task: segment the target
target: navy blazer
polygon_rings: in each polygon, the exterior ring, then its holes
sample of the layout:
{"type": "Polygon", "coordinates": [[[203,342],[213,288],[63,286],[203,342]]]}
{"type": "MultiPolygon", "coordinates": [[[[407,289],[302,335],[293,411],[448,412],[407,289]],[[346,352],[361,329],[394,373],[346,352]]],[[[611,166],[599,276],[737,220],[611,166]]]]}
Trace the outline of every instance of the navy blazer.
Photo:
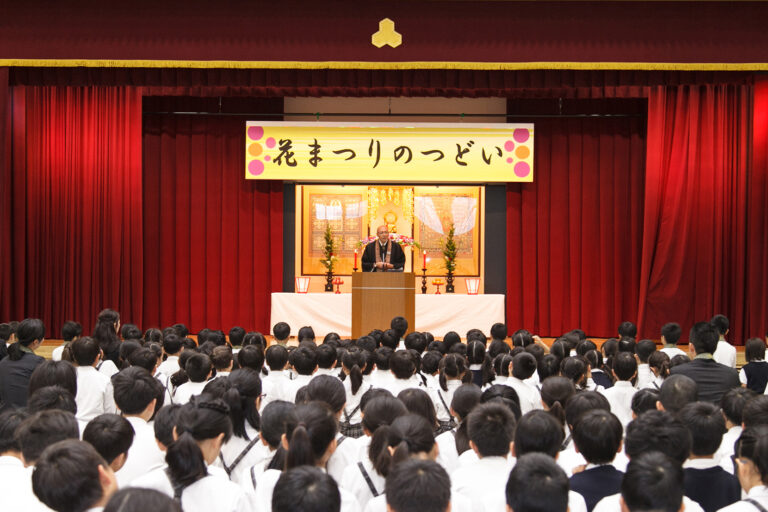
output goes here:
{"type": "Polygon", "coordinates": [[[580,494],[585,500],[588,512],[591,512],[599,501],[605,497],[619,493],[624,473],[618,470],[612,465],[602,465],[574,474],[570,479],[570,489],[580,494]]]}

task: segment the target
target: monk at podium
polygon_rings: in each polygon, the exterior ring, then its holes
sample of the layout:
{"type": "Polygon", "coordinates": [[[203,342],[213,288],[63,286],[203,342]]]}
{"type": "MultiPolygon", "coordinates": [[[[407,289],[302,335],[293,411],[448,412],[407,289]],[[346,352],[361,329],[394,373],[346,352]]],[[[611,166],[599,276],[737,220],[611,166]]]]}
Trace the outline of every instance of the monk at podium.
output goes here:
{"type": "Polygon", "coordinates": [[[402,272],[405,264],[405,255],[403,250],[400,245],[389,239],[389,228],[385,225],[377,227],[377,235],[378,239],[368,244],[364,250],[361,259],[362,268],[363,272],[382,272],[387,271],[402,272]]]}

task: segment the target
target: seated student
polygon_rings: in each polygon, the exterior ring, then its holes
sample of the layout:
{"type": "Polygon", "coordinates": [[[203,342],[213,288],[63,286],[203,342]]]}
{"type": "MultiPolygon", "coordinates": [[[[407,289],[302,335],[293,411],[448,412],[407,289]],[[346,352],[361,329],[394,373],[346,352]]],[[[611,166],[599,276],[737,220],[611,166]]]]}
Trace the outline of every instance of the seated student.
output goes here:
{"type": "Polygon", "coordinates": [[[610,412],[610,405],[605,397],[601,393],[593,391],[584,391],[574,395],[567,400],[565,407],[566,426],[569,433],[562,443],[557,460],[559,466],[565,471],[567,476],[573,475],[576,470],[587,464],[587,461],[581,453],[577,450],[573,441],[573,429],[581,416],[590,411],[600,410],[610,412]]]}
{"type": "Polygon", "coordinates": [[[427,460],[408,460],[395,466],[389,474],[386,483],[387,492],[386,497],[387,510],[394,512],[447,512],[451,509],[451,482],[445,470],[437,463],[427,460]]]}
{"type": "Polygon", "coordinates": [[[117,481],[113,470],[89,443],[77,440],[64,440],[56,443],[45,450],[41,455],[32,474],[33,489],[37,497],[50,508],[58,512],[101,510],[107,503],[112,495],[117,489],[117,481]]]}
{"type": "Polygon", "coordinates": [[[116,414],[103,414],[90,421],[83,432],[82,439],[92,445],[115,473],[123,467],[127,459],[128,452],[134,440],[135,432],[130,422],[123,417],[116,414]]]}
{"type": "Polygon", "coordinates": [[[631,404],[631,400],[637,389],[633,386],[632,381],[637,374],[637,362],[633,354],[626,352],[619,352],[614,359],[613,366],[613,374],[616,379],[613,387],[602,391],[602,392],[609,402],[611,407],[611,411],[617,416],[624,427],[632,420],[631,404]]]}
{"type": "Polygon", "coordinates": [[[597,385],[590,379],[589,372],[589,365],[587,361],[584,357],[577,355],[565,357],[561,362],[560,369],[560,374],[564,377],[569,378],[573,382],[576,389],[580,391],[583,390],[598,390],[597,385]]]}
{"type": "MultiPolygon", "coordinates": [[[[567,429],[565,410],[565,406],[567,402],[576,392],[573,382],[565,377],[554,376],[546,378],[542,381],[541,392],[541,402],[544,410],[555,417],[564,429],[567,429]]],[[[566,437],[570,433],[566,431],[566,437]]]]}
{"type": "Polygon", "coordinates": [[[725,420],[719,408],[711,403],[697,402],[686,405],[677,415],[688,429],[692,439],[691,455],[684,465],[684,479],[685,495],[698,503],[707,512],[713,512],[740,500],[740,488],[737,478],[727,472],[718,465],[719,461],[715,456],[725,431],[725,420]]]}
{"type": "Polygon", "coordinates": [[[59,441],[70,439],[78,439],[80,435],[77,422],[73,414],[58,410],[46,410],[34,414],[25,419],[14,432],[14,439],[19,446],[21,451],[22,461],[26,467],[34,466],[41,453],[49,446],[59,441]]]}
{"type": "Polygon", "coordinates": [[[75,397],[78,411],[77,416],[78,421],[86,423],[100,414],[118,412],[114,401],[112,384],[109,377],[101,373],[96,368],[102,359],[102,353],[96,340],[90,337],[81,337],[71,343],[69,348],[77,371],[77,393],[75,397]]]}
{"type": "Polygon", "coordinates": [[[389,425],[398,417],[408,414],[406,406],[398,399],[394,397],[388,391],[374,388],[365,393],[361,399],[361,403],[364,414],[362,424],[364,436],[347,441],[355,450],[354,462],[363,461],[368,458],[369,450],[373,435],[377,429],[383,425],[389,425]]]}
{"type": "Polygon", "coordinates": [[[692,379],[684,375],[670,375],[664,382],[661,387],[659,393],[659,401],[657,405],[658,409],[672,413],[676,413],[689,403],[698,401],[698,388],[696,382],[692,379]]]}
{"type": "Polygon", "coordinates": [[[538,512],[542,511],[555,512],[566,512],[569,508],[569,481],[562,469],[556,464],[552,458],[544,454],[535,452],[524,455],[518,459],[508,478],[505,490],[507,510],[517,512],[538,512]]]}
{"type": "Polygon", "coordinates": [[[214,371],[212,362],[209,356],[201,353],[195,353],[189,357],[184,367],[185,371],[190,381],[179,386],[176,390],[173,396],[174,403],[183,404],[187,403],[192,396],[200,394],[211,377],[214,371]]]}
{"type": "Polygon", "coordinates": [[[524,414],[530,411],[542,408],[540,391],[534,386],[527,381],[536,373],[537,366],[535,357],[529,353],[524,352],[513,356],[511,364],[511,374],[507,380],[506,384],[514,389],[518,395],[520,402],[521,413],[524,414]]]}
{"type": "Polygon", "coordinates": [[[670,360],[677,355],[687,355],[686,352],[677,347],[677,344],[682,333],[680,325],[673,322],[665,324],[662,328],[660,336],[663,347],[660,351],[665,353],[669,356],[670,360]]]}
{"type": "Polygon", "coordinates": [[[631,460],[621,484],[621,509],[629,512],[662,511],[677,511],[681,510],[690,511],[683,498],[683,472],[677,463],[662,453],[656,451],[641,454],[631,460]]]}
{"type": "Polygon", "coordinates": [[[725,315],[719,314],[712,317],[710,323],[715,330],[718,336],[718,340],[716,348],[712,354],[715,361],[730,368],[736,368],[736,348],[728,342],[725,338],[729,331],[729,320],[725,315]]]}
{"type": "Polygon", "coordinates": [[[333,345],[327,344],[323,344],[316,348],[316,354],[318,366],[318,369],[314,376],[325,375],[333,376],[338,378],[339,372],[337,368],[337,350],[333,345]]]}
{"type": "MultiPolygon", "coordinates": [[[[30,395],[26,410],[30,415],[45,410],[62,410],[76,415],[77,411],[77,407],[74,396],[66,389],[60,386],[47,386],[36,390],[36,391],[30,395]]],[[[81,426],[84,428],[85,424],[81,426]]]]}
{"type": "Polygon", "coordinates": [[[62,354],[65,348],[82,334],[82,326],[78,322],[68,321],[63,324],[61,331],[63,340],[63,344],[53,350],[51,358],[54,361],[58,361],[62,360],[62,354]]]}
{"type": "Polygon", "coordinates": [[[113,377],[114,395],[116,404],[135,431],[135,436],[129,451],[126,463],[116,474],[120,487],[127,486],[135,479],[164,465],[164,454],[156,445],[153,427],[149,423],[155,413],[158,404],[162,405],[164,391],[161,384],[146,369],[136,366],[132,366],[121,371],[113,377]]]}
{"type": "Polygon", "coordinates": [[[466,357],[472,376],[472,382],[482,388],[490,383],[493,376],[491,357],[486,352],[485,343],[476,339],[470,341],[468,338],[466,348],[467,352],[466,357]]]}
{"type": "Polygon", "coordinates": [[[595,385],[607,389],[613,386],[613,381],[611,377],[605,373],[602,353],[596,350],[589,350],[583,355],[589,364],[590,368],[590,373],[595,385]]]}
{"type": "Polygon", "coordinates": [[[739,379],[742,385],[758,393],[765,393],[768,380],[768,362],[765,361],[766,345],[762,339],[758,338],[751,338],[746,342],[745,349],[745,358],[747,362],[739,371],[739,379]]]}
{"type": "MultiPolygon", "coordinates": [[[[273,327],[273,334],[275,343],[285,347],[288,343],[290,336],[290,327],[287,323],[283,322],[277,322],[273,327]]],[[[298,342],[295,344],[298,345],[298,342]]]]}
{"type": "Polygon", "coordinates": [[[161,352],[158,345],[150,345],[133,351],[128,358],[129,365],[142,368],[149,372],[158,382],[161,386],[164,397],[162,403],[173,403],[173,386],[170,379],[164,374],[157,371],[158,365],[160,360],[161,352]]]}
{"type": "Polygon", "coordinates": [[[768,506],[768,442],[768,426],[761,425],[756,427],[752,427],[745,429],[736,442],[734,462],[736,466],[736,471],[743,491],[742,496],[746,493],[746,498],[720,510],[724,512],[750,512],[761,511],[768,506]]]}
{"type": "Polygon", "coordinates": [[[30,396],[39,389],[44,387],[55,386],[63,387],[72,394],[73,398],[77,392],[77,372],[74,366],[70,362],[64,361],[54,361],[46,360],[35,368],[30,378],[28,392],[30,396]]]}
{"type": "Polygon", "coordinates": [[[220,378],[229,375],[232,370],[234,363],[234,359],[231,347],[225,345],[215,347],[211,355],[211,359],[216,372],[216,378],[220,378]]]}
{"type": "Polygon", "coordinates": [[[507,476],[512,467],[513,463],[509,456],[515,430],[515,418],[507,407],[498,403],[487,403],[476,406],[467,419],[470,447],[478,455],[478,460],[455,470],[452,475],[453,491],[463,496],[475,504],[482,504],[482,510],[498,510],[499,504],[503,502],[507,476]]]}
{"type": "Polygon", "coordinates": [[[291,398],[291,401],[295,401],[296,393],[300,388],[309,384],[318,368],[316,351],[315,347],[305,343],[289,353],[289,363],[297,375],[291,382],[294,394],[291,398]]]}
{"type": "Polygon", "coordinates": [[[282,437],[286,430],[289,419],[294,414],[295,404],[280,400],[270,403],[261,414],[261,429],[258,435],[264,448],[265,459],[249,467],[244,467],[239,479],[242,487],[248,493],[253,493],[258,476],[268,469],[282,469],[285,465],[285,451],[281,446],[282,437]]]}
{"type": "Polygon", "coordinates": [[[179,504],[171,498],[160,492],[151,489],[129,488],[119,490],[113,494],[104,509],[104,512],[182,512],[179,504]]]}
{"type": "Polygon", "coordinates": [[[454,392],[451,404],[451,413],[454,417],[458,426],[453,430],[439,434],[435,439],[440,449],[437,461],[448,471],[453,471],[459,463],[459,456],[470,449],[466,418],[469,414],[480,402],[482,393],[479,387],[471,383],[462,385],[454,392]]]}
{"type": "Polygon", "coordinates": [[[157,371],[169,378],[174,374],[179,371],[179,358],[182,348],[181,338],[175,334],[170,334],[162,339],[163,352],[166,357],[166,359],[158,366],[157,371]]]}
{"type": "Polygon", "coordinates": [[[637,379],[636,388],[641,389],[651,384],[655,377],[649,366],[649,358],[656,350],[656,345],[653,340],[645,339],[639,341],[636,346],[636,354],[638,362],[637,371],[637,379]]]}
{"type": "Polygon", "coordinates": [[[651,388],[656,390],[660,390],[661,386],[666,378],[669,376],[670,366],[670,359],[668,355],[661,351],[655,351],[648,357],[648,364],[652,374],[652,380],[639,389],[646,389],[651,388]]]}
{"type": "Polygon", "coordinates": [[[632,417],[633,421],[643,413],[649,410],[658,410],[659,408],[658,401],[659,403],[659,391],[653,388],[647,388],[638,390],[632,398],[631,408],[632,410],[632,417]]]}
{"type": "Polygon", "coordinates": [[[276,400],[282,400],[294,403],[296,390],[293,386],[285,371],[288,366],[289,353],[284,346],[277,344],[273,344],[265,351],[265,359],[266,363],[269,368],[269,373],[262,380],[262,391],[263,395],[261,403],[262,410],[270,402],[276,400]]]}
{"type": "Polygon", "coordinates": [[[405,389],[423,387],[424,383],[417,375],[416,361],[408,351],[402,350],[398,350],[391,355],[389,362],[390,371],[394,378],[387,389],[394,395],[405,389]]]}
{"type": "MultiPolygon", "coordinates": [[[[343,418],[340,424],[340,432],[347,437],[358,438],[364,435],[362,431],[361,398],[364,393],[372,387],[370,383],[366,385],[363,370],[366,366],[372,364],[370,357],[365,352],[355,348],[342,352],[341,361],[343,383],[346,394],[346,402],[343,412],[343,418]]],[[[384,348],[378,350],[390,350],[384,348]]]]}
{"type": "MultiPolygon", "coordinates": [[[[173,441],[167,446],[166,455],[167,466],[153,470],[131,482],[131,487],[143,487],[157,490],[180,501],[184,512],[228,512],[253,510],[253,505],[239,486],[230,481],[222,471],[214,472],[210,465],[218,456],[222,444],[231,436],[232,428],[228,407],[225,403],[206,394],[192,396],[189,402],[179,407],[175,425],[172,429],[173,441]]],[[[158,422],[162,419],[158,413],[158,422]]]]}
{"type": "Polygon", "coordinates": [[[466,364],[466,360],[461,356],[454,354],[448,354],[440,360],[438,367],[439,374],[438,381],[439,386],[429,398],[438,397],[434,406],[441,429],[440,433],[448,431],[455,427],[455,421],[450,411],[450,404],[453,398],[455,391],[463,384],[471,381],[471,374],[466,364]]]}
{"type": "Polygon", "coordinates": [[[262,379],[265,376],[270,372],[264,368],[265,356],[265,348],[260,344],[255,343],[243,346],[237,353],[236,358],[239,368],[249,368],[257,372],[262,379]]]}
{"type": "Polygon", "coordinates": [[[721,400],[720,405],[725,421],[726,431],[724,435],[719,449],[715,457],[720,461],[720,466],[731,474],[737,476],[735,470],[734,461],[731,459],[734,454],[734,447],[743,430],[742,426],[743,418],[743,411],[747,402],[757,396],[753,391],[746,388],[734,388],[726,393],[721,400]]]}
{"type": "Polygon", "coordinates": [[[398,341],[397,347],[391,347],[395,350],[405,350],[404,337],[408,329],[408,320],[401,316],[396,316],[391,320],[390,324],[390,328],[393,332],[394,336],[398,341]]]}
{"type": "Polygon", "coordinates": [[[290,512],[301,511],[324,512],[339,512],[341,508],[341,498],[339,489],[334,479],[318,468],[307,466],[299,466],[281,474],[275,485],[271,506],[273,512],[290,512]]]}
{"type": "Polygon", "coordinates": [[[4,511],[17,512],[35,512],[48,510],[36,497],[32,491],[31,480],[32,468],[25,467],[22,458],[20,445],[14,437],[14,432],[28,416],[26,412],[19,410],[11,410],[0,415],[0,496],[2,496],[2,507],[4,511]]]}
{"type": "Polygon", "coordinates": [[[606,410],[592,410],[581,415],[576,421],[573,431],[573,437],[576,448],[584,457],[588,464],[582,472],[574,474],[570,479],[570,488],[584,497],[588,511],[591,512],[595,506],[602,498],[616,493],[620,491],[623,473],[615,468],[612,463],[617,454],[621,450],[623,430],[620,422],[616,416],[606,410]]]}

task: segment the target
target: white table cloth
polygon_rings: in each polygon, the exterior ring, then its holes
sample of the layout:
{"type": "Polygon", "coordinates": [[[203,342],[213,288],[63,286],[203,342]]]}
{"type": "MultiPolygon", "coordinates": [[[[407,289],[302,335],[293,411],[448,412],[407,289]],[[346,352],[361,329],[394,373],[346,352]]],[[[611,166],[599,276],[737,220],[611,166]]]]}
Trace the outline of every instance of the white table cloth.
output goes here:
{"type": "MultiPolygon", "coordinates": [[[[415,294],[415,329],[422,332],[427,331],[440,338],[449,331],[456,331],[463,338],[470,328],[479,328],[488,336],[491,326],[497,322],[505,322],[505,296],[494,294],[475,295],[457,294],[415,294]]],[[[271,310],[271,325],[281,321],[289,323],[291,330],[291,335],[295,337],[302,326],[312,326],[317,336],[321,337],[330,332],[335,332],[344,337],[351,336],[351,294],[319,293],[300,294],[294,293],[272,293],[271,310]]],[[[379,327],[383,330],[390,326],[379,327]]]]}

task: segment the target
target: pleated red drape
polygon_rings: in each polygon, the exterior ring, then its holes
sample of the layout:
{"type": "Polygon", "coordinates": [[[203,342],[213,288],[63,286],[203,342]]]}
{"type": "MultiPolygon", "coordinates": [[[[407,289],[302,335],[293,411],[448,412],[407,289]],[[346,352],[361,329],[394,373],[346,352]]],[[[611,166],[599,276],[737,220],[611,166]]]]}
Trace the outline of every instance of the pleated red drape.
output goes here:
{"type": "Polygon", "coordinates": [[[543,336],[554,336],[578,327],[592,336],[611,336],[622,320],[635,318],[637,305],[643,218],[642,213],[645,152],[645,119],[641,117],[570,119],[536,119],[535,147],[536,175],[532,184],[510,184],[507,188],[507,323],[512,328],[526,328],[543,336]]]}
{"type": "Polygon", "coordinates": [[[40,317],[47,324],[49,336],[57,333],[64,320],[78,319],[89,332],[99,310],[106,307],[119,308],[124,322],[140,320],[143,291],[142,261],[141,94],[136,88],[114,87],[15,87],[12,92],[12,164],[3,181],[10,188],[1,195],[10,206],[3,209],[9,216],[4,225],[3,284],[0,318],[40,317]]]}
{"type": "Polygon", "coordinates": [[[144,127],[144,327],[168,325],[183,321],[194,333],[205,327],[227,329],[235,325],[268,333],[270,293],[282,289],[283,202],[281,182],[257,182],[244,179],[244,124],[241,119],[148,115],[144,127]]]}
{"type": "MultiPolygon", "coordinates": [[[[687,332],[695,321],[707,320],[717,313],[723,313],[731,319],[730,339],[743,344],[744,322],[749,313],[746,304],[745,286],[757,269],[747,267],[746,249],[747,237],[749,122],[750,89],[746,86],[707,85],[670,88],[653,88],[649,96],[647,162],[645,177],[645,200],[638,318],[642,335],[656,337],[663,323],[674,321],[680,323],[687,339],[687,332]]],[[[765,230],[753,234],[765,241],[765,230]]]]}

